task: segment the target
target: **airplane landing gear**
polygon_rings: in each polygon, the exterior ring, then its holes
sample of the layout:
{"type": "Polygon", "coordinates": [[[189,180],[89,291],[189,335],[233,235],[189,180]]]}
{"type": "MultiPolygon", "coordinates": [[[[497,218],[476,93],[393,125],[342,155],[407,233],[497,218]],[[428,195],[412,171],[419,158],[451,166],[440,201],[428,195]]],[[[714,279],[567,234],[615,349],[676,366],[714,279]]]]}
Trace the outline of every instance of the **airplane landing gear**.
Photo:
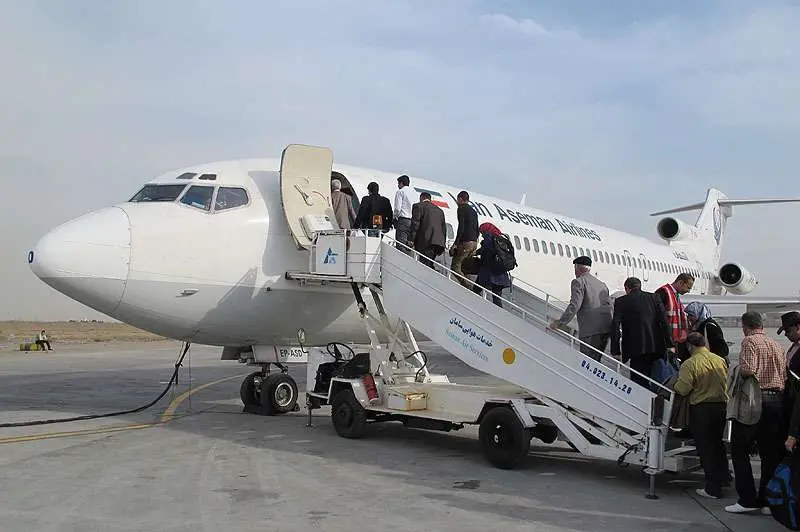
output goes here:
{"type": "Polygon", "coordinates": [[[277,373],[270,373],[270,364],[264,364],[261,370],[252,373],[245,378],[240,388],[240,396],[244,407],[244,411],[250,413],[269,416],[282,414],[299,410],[298,400],[298,387],[293,377],[288,374],[288,368],[281,364],[275,364],[281,371],[277,373]]]}

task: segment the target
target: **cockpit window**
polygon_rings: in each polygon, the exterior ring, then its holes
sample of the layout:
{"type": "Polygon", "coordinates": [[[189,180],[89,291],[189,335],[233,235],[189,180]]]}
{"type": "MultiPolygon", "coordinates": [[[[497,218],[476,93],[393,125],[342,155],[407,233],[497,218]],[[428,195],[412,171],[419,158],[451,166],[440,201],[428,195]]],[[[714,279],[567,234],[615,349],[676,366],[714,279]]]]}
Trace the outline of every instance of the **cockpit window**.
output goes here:
{"type": "Polygon", "coordinates": [[[204,186],[192,185],[187,191],[180,201],[184,204],[207,211],[210,211],[213,193],[213,187],[209,186],[204,186]]]}
{"type": "Polygon", "coordinates": [[[197,174],[195,173],[189,172],[185,172],[178,176],[176,179],[183,179],[190,180],[194,178],[197,174]]]}
{"type": "Polygon", "coordinates": [[[215,211],[220,211],[242,206],[248,204],[248,196],[246,190],[242,188],[228,187],[220,187],[218,190],[214,207],[215,211]]]}
{"type": "Polygon", "coordinates": [[[170,202],[175,201],[180,194],[184,189],[186,185],[182,184],[147,184],[128,201],[133,202],[170,202]]]}

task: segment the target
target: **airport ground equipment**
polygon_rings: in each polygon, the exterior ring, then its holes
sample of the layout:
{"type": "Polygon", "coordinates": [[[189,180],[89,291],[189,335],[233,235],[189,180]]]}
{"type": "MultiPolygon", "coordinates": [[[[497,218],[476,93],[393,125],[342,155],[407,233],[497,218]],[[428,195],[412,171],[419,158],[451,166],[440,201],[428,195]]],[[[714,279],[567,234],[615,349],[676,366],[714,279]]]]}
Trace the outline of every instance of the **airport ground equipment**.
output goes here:
{"type": "Polygon", "coordinates": [[[333,427],[339,435],[349,438],[362,437],[369,423],[399,421],[410,427],[447,431],[477,424],[482,451],[490,463],[501,468],[516,468],[527,456],[532,437],[547,443],[562,439],[581,454],[641,466],[650,477],[650,496],[654,497],[654,475],[664,471],[680,472],[699,468],[695,449],[670,438],[669,417],[674,392],[647,378],[649,389],[630,381],[632,370],[615,359],[595,350],[600,362],[579,352],[580,341],[563,331],[548,329],[549,319],[561,313],[547,304],[549,297],[515,286],[516,293],[526,292],[530,306],[503,299],[503,309],[491,303],[492,293],[477,294],[455,281],[457,274],[437,264],[434,269],[421,262],[415,251],[376,231],[318,230],[310,247],[309,270],[286,272],[286,279],[329,286],[350,284],[364,324],[372,341],[367,352],[359,353],[346,345],[335,343],[309,353],[307,367],[307,401],[310,425],[312,409],[330,404],[333,427]],[[479,386],[451,383],[447,376],[430,373],[425,355],[419,348],[412,331],[418,331],[473,368],[506,382],[499,386],[479,386]]]}

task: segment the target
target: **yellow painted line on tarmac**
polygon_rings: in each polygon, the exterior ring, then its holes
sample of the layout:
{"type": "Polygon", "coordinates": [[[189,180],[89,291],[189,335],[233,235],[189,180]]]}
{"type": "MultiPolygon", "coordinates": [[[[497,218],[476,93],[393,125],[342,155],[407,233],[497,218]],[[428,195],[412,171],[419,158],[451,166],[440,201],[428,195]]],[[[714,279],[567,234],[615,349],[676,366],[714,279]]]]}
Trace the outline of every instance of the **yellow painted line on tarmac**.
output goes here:
{"type": "Polygon", "coordinates": [[[168,406],[162,415],[160,422],[163,423],[167,423],[173,419],[176,411],[184,401],[194,394],[204,389],[224,382],[242,377],[244,375],[235,375],[210,382],[197,387],[191,388],[174,399],[168,406]]]}
{"type": "Polygon", "coordinates": [[[151,422],[147,424],[140,424],[126,425],[115,427],[109,427],[93,429],[87,429],[72,431],[58,432],[30,435],[4,438],[0,439],[0,444],[27,442],[34,441],[74,436],[100,434],[117,432],[147,428],[157,425],[151,422]]]}
{"type": "Polygon", "coordinates": [[[157,426],[172,421],[179,406],[192,395],[206,388],[231,380],[242,377],[244,375],[236,375],[216,380],[196,387],[194,386],[177,397],[171,402],[163,413],[159,422],[152,423],[134,424],[111,427],[102,427],[94,429],[86,429],[71,431],[56,432],[10,437],[4,438],[0,438],[0,444],[28,442],[50,439],[87,435],[91,435],[111,433],[149,428],[157,426]]]}

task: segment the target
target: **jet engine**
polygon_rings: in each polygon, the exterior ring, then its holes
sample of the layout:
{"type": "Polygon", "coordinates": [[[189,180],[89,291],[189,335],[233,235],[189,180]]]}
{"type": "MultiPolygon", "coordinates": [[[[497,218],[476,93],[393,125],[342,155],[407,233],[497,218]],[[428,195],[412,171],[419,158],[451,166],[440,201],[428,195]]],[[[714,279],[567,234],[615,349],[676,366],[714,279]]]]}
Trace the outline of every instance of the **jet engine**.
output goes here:
{"type": "Polygon", "coordinates": [[[669,242],[689,241],[696,240],[699,235],[699,231],[694,225],[690,225],[682,221],[672,217],[667,217],[660,220],[657,225],[657,230],[659,237],[669,242]]]}
{"type": "Polygon", "coordinates": [[[721,285],[725,287],[730,293],[737,295],[742,295],[750,293],[754,289],[758,282],[753,274],[738,263],[727,263],[722,266],[719,271],[718,276],[721,285]]]}

